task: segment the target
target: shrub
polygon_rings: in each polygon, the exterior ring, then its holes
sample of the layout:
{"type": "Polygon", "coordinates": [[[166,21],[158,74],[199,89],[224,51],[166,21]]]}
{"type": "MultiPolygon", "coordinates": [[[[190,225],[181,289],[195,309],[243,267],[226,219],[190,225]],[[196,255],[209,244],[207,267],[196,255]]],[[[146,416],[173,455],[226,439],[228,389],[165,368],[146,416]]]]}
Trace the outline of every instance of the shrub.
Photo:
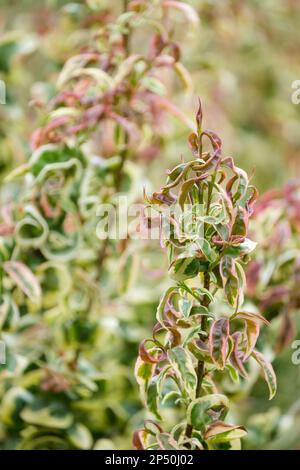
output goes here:
{"type": "MultiPolygon", "coordinates": [[[[128,343],[132,346],[132,339],[128,338],[128,319],[118,304],[114,302],[117,295],[115,272],[123,268],[124,284],[127,278],[123,263],[131,264],[131,252],[126,243],[111,240],[107,237],[101,242],[96,235],[98,207],[105,203],[116,205],[117,194],[123,192],[129,201],[137,200],[140,172],[134,161],[143,161],[147,164],[156,156],[163,142],[163,131],[160,127],[161,118],[167,110],[187,122],[182,112],[163,95],[167,88],[158,77],[162,70],[175,71],[184,83],[189,76],[180,62],[180,49],[161,19],[163,10],[180,7],[179,2],[163,2],[162,7],[153,2],[133,1],[124,3],[125,9],[113,22],[111,10],[102,10],[89,16],[85,44],[76,56],[67,61],[58,80],[58,94],[51,100],[40,128],[35,131],[31,139],[32,155],[27,162],[13,170],[8,180],[18,182],[19,193],[13,202],[11,197],[4,208],[0,227],[1,321],[1,338],[7,346],[7,362],[1,368],[1,418],[0,439],[4,446],[26,449],[73,448],[98,448],[115,445],[106,438],[117,439],[120,446],[128,446],[122,435],[129,419],[139,408],[127,368],[131,359],[128,343]],[[145,54],[132,50],[132,33],[147,25],[151,32],[145,54]]],[[[88,2],[94,5],[97,12],[97,2],[88,2]]]]}
{"type": "MultiPolygon", "coordinates": [[[[150,412],[160,421],[164,405],[175,404],[181,411],[181,420],[167,433],[154,421],[146,421],[144,428],[135,432],[133,441],[136,448],[175,449],[235,449],[240,447],[240,439],[247,433],[242,426],[227,423],[225,419],[229,409],[229,398],[220,391],[218,376],[228,374],[234,382],[240,376],[247,379],[247,362],[251,357],[258,362],[264,373],[272,399],[276,390],[276,378],[271,365],[255,347],[259,335],[260,323],[268,323],[262,315],[243,310],[245,283],[244,266],[256,244],[247,237],[249,221],[257,195],[256,188],[249,184],[247,174],[235,165],[232,157],[223,157],[221,140],[213,131],[202,130],[202,111],[200,103],[196,118],[197,131],[188,138],[194,159],[187,162],[183,161],[169,171],[166,185],[148,199],[149,206],[158,212],[163,244],[167,248],[170,267],[169,272],[175,283],[166,290],[157,309],[157,322],[153,329],[153,336],[144,340],[140,345],[136,373],[142,396],[150,412]],[[231,309],[219,303],[223,296],[231,309]],[[207,139],[210,145],[209,151],[203,148],[207,139]]],[[[147,224],[155,224],[155,219],[150,216],[147,224]]]]}

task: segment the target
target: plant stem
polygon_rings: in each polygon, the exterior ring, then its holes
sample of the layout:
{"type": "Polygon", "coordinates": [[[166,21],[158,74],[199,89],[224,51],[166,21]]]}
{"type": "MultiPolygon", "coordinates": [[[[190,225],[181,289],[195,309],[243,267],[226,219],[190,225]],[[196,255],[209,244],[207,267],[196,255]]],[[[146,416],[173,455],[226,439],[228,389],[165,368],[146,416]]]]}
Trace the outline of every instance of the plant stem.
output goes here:
{"type": "MultiPolygon", "coordinates": [[[[196,394],[196,398],[200,397],[202,386],[203,379],[205,375],[205,363],[203,360],[199,360],[197,364],[196,371],[197,379],[196,394]]],[[[215,183],[216,173],[214,173],[213,177],[208,189],[208,194],[206,211],[206,215],[209,215],[210,208],[213,190],[214,185],[215,183]]],[[[208,292],[210,289],[210,276],[209,272],[204,272],[204,287],[208,292]]],[[[207,317],[203,316],[201,320],[201,331],[206,332],[208,324],[207,323],[207,317]]],[[[187,424],[185,434],[188,439],[192,436],[193,428],[192,424],[187,424]]],[[[208,307],[210,303],[210,298],[205,294],[202,304],[204,307],[208,307]]],[[[201,334],[199,336],[202,341],[206,337],[201,334]]],[[[204,224],[204,237],[206,232],[206,224],[204,224]]]]}

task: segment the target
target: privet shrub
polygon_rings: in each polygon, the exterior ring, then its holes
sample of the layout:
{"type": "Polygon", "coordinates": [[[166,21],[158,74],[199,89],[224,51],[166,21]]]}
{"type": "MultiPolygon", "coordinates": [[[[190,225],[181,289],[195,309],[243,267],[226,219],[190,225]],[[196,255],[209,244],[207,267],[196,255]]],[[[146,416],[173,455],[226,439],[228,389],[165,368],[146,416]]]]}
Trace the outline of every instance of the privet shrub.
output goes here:
{"type": "MultiPolygon", "coordinates": [[[[41,127],[32,135],[31,144],[33,152],[28,162],[15,169],[9,176],[9,181],[17,181],[21,191],[17,201],[8,200],[1,213],[0,240],[1,309],[0,314],[1,340],[6,344],[7,362],[1,366],[0,442],[6,447],[28,449],[112,447],[113,443],[104,439],[116,437],[119,447],[128,445],[122,436],[128,420],[139,408],[128,368],[131,353],[126,348],[126,320],[113,302],[118,294],[114,274],[122,268],[126,282],[131,259],[128,243],[111,240],[107,237],[101,241],[97,236],[98,217],[97,210],[103,203],[117,204],[117,193],[125,194],[129,203],[137,199],[140,172],[134,160],[151,160],[159,151],[163,136],[160,123],[166,109],[185,121],[183,114],[165,97],[166,87],[159,77],[163,70],[174,70],[185,84],[188,80],[188,74],[180,63],[180,49],[166,26],[169,9],[181,10],[192,22],[197,17],[191,8],[178,2],[124,1],[125,10],[112,22],[110,11],[105,10],[89,18],[91,27],[86,44],[79,54],[67,61],[58,80],[58,94],[51,101],[41,127]],[[132,38],[136,30],[147,26],[151,32],[144,55],[133,50],[132,38]]],[[[96,9],[98,2],[88,2],[96,9]]]]}
{"type": "Polygon", "coordinates": [[[247,174],[235,165],[232,157],[223,157],[221,141],[214,132],[202,129],[202,110],[200,104],[196,119],[198,131],[190,136],[189,141],[193,157],[191,161],[183,161],[169,171],[166,185],[148,199],[149,207],[158,212],[158,217],[148,217],[148,226],[160,223],[162,244],[167,248],[170,266],[169,273],[174,282],[164,293],[157,310],[157,322],[153,329],[153,336],[141,342],[136,367],[136,378],[148,410],[160,421],[165,407],[176,406],[180,409],[180,419],[171,430],[163,430],[160,424],[151,420],[145,421],[145,427],[135,432],[133,442],[136,449],[240,449],[240,438],[246,434],[245,427],[225,421],[229,408],[229,397],[222,393],[219,376],[228,375],[232,381],[247,380],[247,363],[252,357],[261,367],[270,390],[270,399],[274,396],[276,389],[276,378],[271,365],[255,347],[259,335],[260,323],[268,323],[264,316],[243,309],[245,282],[244,266],[256,244],[248,238],[248,227],[257,195],[256,188],[249,184],[247,174]],[[222,305],[222,299],[226,299],[229,308],[222,305]],[[207,140],[210,146],[207,151],[204,146],[207,140]]]}

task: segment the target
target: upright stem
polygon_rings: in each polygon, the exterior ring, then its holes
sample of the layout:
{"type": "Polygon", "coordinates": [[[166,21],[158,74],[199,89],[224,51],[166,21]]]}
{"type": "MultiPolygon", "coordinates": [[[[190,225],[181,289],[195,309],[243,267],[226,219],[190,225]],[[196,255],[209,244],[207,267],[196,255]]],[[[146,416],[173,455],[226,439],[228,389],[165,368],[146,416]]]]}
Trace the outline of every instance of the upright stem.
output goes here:
{"type": "MultiPolygon", "coordinates": [[[[196,394],[196,398],[200,397],[202,387],[203,379],[205,375],[205,363],[203,360],[199,360],[197,364],[196,370],[197,380],[196,394]]],[[[204,275],[204,288],[209,291],[210,285],[210,275],[207,271],[204,275]]],[[[203,315],[201,322],[201,330],[206,332],[207,328],[207,317],[203,315]]],[[[193,428],[192,424],[187,424],[186,431],[186,437],[190,438],[192,434],[193,428]]],[[[206,295],[204,299],[202,304],[204,307],[208,307],[210,303],[210,298],[206,295]]],[[[203,339],[203,337],[200,333],[200,339],[203,339]]]]}
{"type": "MultiPolygon", "coordinates": [[[[196,371],[197,379],[196,394],[196,398],[200,397],[202,387],[203,379],[205,375],[205,362],[202,360],[198,360],[196,371]]],[[[207,205],[206,210],[206,215],[209,215],[213,189],[215,182],[216,173],[214,173],[213,177],[208,189],[207,205]]],[[[210,289],[210,276],[209,272],[204,272],[204,287],[208,292],[210,289]]],[[[208,324],[207,323],[207,317],[203,316],[201,320],[201,331],[206,332],[208,324]]],[[[187,424],[185,433],[187,438],[189,438],[192,436],[193,428],[192,424],[187,424]]],[[[202,304],[204,307],[208,307],[211,301],[209,297],[205,294],[202,304]]],[[[199,336],[201,340],[205,340],[205,334],[201,333],[199,336]]],[[[204,224],[204,237],[206,232],[206,224],[204,224]]]]}

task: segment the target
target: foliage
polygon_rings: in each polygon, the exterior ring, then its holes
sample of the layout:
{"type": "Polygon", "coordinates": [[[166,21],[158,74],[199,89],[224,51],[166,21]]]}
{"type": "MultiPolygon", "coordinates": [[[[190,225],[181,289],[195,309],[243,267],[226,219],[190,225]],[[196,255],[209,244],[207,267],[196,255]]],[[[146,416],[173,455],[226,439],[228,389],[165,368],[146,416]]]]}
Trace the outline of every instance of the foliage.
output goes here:
{"type": "Polygon", "coordinates": [[[180,47],[169,35],[163,21],[159,22],[163,10],[174,7],[163,1],[162,10],[153,10],[150,2],[125,2],[125,9],[112,21],[112,12],[103,9],[89,17],[86,46],[66,63],[58,78],[58,94],[50,101],[40,127],[34,132],[31,139],[32,154],[29,160],[14,169],[7,178],[7,182],[16,181],[20,192],[13,202],[8,198],[2,212],[1,233],[1,319],[2,338],[7,346],[8,359],[1,372],[2,417],[1,440],[8,445],[23,449],[56,448],[101,448],[105,439],[122,433],[132,412],[138,410],[132,383],[127,379],[127,368],[130,358],[126,359],[126,320],[119,314],[112,318],[111,312],[118,309],[123,290],[116,288],[113,268],[111,274],[106,265],[107,259],[118,268],[132,262],[132,252],[127,242],[97,238],[97,228],[101,220],[96,211],[105,202],[116,206],[118,193],[126,194],[128,203],[138,199],[138,182],[140,172],[134,161],[152,159],[159,150],[164,135],[159,123],[166,109],[185,121],[183,114],[164,96],[166,87],[158,77],[162,70],[173,71],[185,82],[188,76],[180,62],[180,47]],[[145,54],[133,51],[132,36],[135,31],[149,25],[151,29],[145,54]]]}
{"type": "Polygon", "coordinates": [[[272,399],[276,391],[276,378],[271,365],[259,351],[255,350],[261,322],[268,323],[260,314],[242,310],[245,282],[243,266],[256,245],[247,237],[249,221],[257,195],[257,189],[249,183],[247,174],[235,165],[232,157],[223,157],[221,140],[213,131],[202,130],[202,109],[200,104],[197,114],[197,133],[190,134],[189,141],[193,156],[191,161],[181,163],[169,171],[166,185],[148,200],[150,206],[157,208],[162,232],[161,237],[168,249],[169,273],[176,283],[166,290],[157,309],[157,322],[153,330],[153,337],[141,342],[136,369],[136,377],[148,409],[160,420],[160,406],[170,401],[184,409],[184,419],[167,434],[158,425],[149,427],[148,423],[134,434],[134,444],[136,448],[148,448],[171,449],[177,448],[212,449],[239,448],[239,439],[245,435],[244,427],[224,422],[229,408],[229,398],[220,392],[214,378],[216,372],[221,371],[236,381],[239,376],[247,378],[247,362],[251,357],[257,361],[263,370],[272,399]],[[232,309],[231,313],[213,312],[211,308],[220,295],[224,296],[232,309]],[[206,138],[211,148],[207,152],[204,148],[206,138]],[[176,202],[183,209],[181,213],[175,210],[176,202]]]}
{"type": "MultiPolygon", "coordinates": [[[[300,322],[298,299],[298,247],[299,107],[291,102],[292,82],[299,78],[299,9],[297,0],[234,0],[130,1],[124,17],[124,2],[105,0],[46,0],[42,2],[2,0],[0,6],[0,79],[7,84],[7,104],[0,107],[0,224],[1,280],[0,341],[5,340],[8,352],[6,367],[0,366],[0,448],[130,448],[131,433],[154,414],[141,407],[133,372],[139,341],[149,336],[156,306],[162,293],[171,286],[167,275],[168,261],[153,241],[138,242],[130,238],[121,242],[100,240],[94,233],[100,219],[93,210],[104,199],[117,205],[118,193],[126,194],[131,201],[141,200],[144,184],[149,194],[163,182],[162,167],[177,167],[178,155],[185,152],[186,128],[195,129],[191,118],[195,96],[200,95],[205,103],[207,124],[223,134],[225,154],[235,154],[235,164],[245,169],[262,194],[251,217],[249,237],[259,242],[246,269],[245,301],[240,310],[259,314],[270,321],[268,328],[262,321],[256,349],[272,361],[278,381],[278,391],[272,403],[267,400],[262,368],[251,358],[245,366],[249,378],[238,377],[228,362],[224,369],[212,372],[217,393],[231,400],[226,422],[244,424],[248,432],[243,438],[243,448],[298,448],[300,440],[299,400],[300,368],[292,362],[294,339],[299,338],[300,322]],[[124,57],[124,39],[130,55],[142,57],[123,81],[124,88],[102,103],[124,57]],[[71,57],[88,57],[92,58],[82,69],[96,69],[96,76],[82,75],[71,57]],[[33,160],[49,144],[54,154],[41,156],[42,163],[32,168],[33,160]],[[50,231],[55,253],[47,247],[38,234],[50,231]],[[63,68],[69,79],[57,87],[55,83],[63,68]],[[74,215],[76,230],[69,235],[65,230],[74,215]],[[143,67],[164,44],[144,76],[143,67]],[[26,246],[28,231],[39,246],[26,246]],[[116,176],[120,160],[124,159],[120,179],[116,176]],[[15,228],[19,223],[22,229],[16,240],[15,228]],[[37,180],[45,165],[52,167],[37,180]],[[52,231],[66,237],[53,240],[52,231]],[[139,100],[128,96],[133,88],[139,100]],[[72,361],[77,358],[77,370],[72,370],[72,361]],[[95,104],[106,105],[102,114],[95,104]],[[111,112],[123,118],[118,124],[111,112]],[[22,226],[24,218],[34,225],[22,226]],[[13,179],[4,180],[13,169],[13,179]],[[33,417],[32,410],[42,411],[33,417]]],[[[175,404],[174,389],[166,379],[166,400],[158,409],[167,431],[186,419],[185,406],[175,404]]],[[[220,288],[209,305],[211,316],[229,318],[232,311],[220,288]]],[[[196,254],[192,251],[188,260],[171,267],[169,275],[186,277],[186,266],[194,273],[208,263],[191,262],[196,254]]],[[[199,288],[202,274],[182,281],[190,288],[199,288]]],[[[177,311],[189,312],[187,302],[176,303],[183,291],[173,296],[177,311]]],[[[145,427],[155,434],[162,429],[148,420],[145,427]]],[[[212,355],[220,366],[224,358],[213,348],[212,355]]],[[[168,330],[162,330],[155,336],[163,343],[168,330]]],[[[188,336],[189,329],[180,327],[184,342],[188,336]]],[[[162,435],[160,445],[170,445],[169,439],[162,435]]],[[[144,346],[147,352],[154,344],[148,341],[144,346]]],[[[244,328],[245,320],[240,320],[236,328],[244,328]]],[[[253,338],[257,333],[257,326],[251,325],[253,338]]],[[[156,365],[147,364],[145,374],[156,365]]],[[[190,190],[188,183],[181,195],[190,190]]]]}

